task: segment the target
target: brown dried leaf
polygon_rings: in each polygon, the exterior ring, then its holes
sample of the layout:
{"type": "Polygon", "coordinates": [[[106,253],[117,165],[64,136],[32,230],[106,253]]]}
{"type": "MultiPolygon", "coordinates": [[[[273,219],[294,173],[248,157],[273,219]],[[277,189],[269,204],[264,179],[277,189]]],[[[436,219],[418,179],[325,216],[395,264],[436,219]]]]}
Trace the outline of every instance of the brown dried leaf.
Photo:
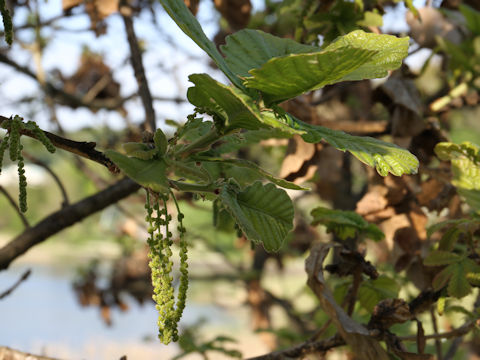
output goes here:
{"type": "Polygon", "coordinates": [[[100,55],[85,51],[82,55],[79,68],[77,70],[70,78],[64,78],[64,90],[69,93],[82,97],[84,101],[88,102],[94,99],[99,99],[118,98],[120,95],[120,84],[113,79],[111,69],[104,63],[102,58],[100,55]]]}
{"type": "MultiPolygon", "coordinates": [[[[312,158],[315,153],[315,144],[308,143],[304,141],[300,136],[296,135],[289,141],[287,150],[287,154],[283,161],[280,173],[280,178],[286,178],[293,174],[298,172],[302,167],[304,163],[312,158]]],[[[290,179],[291,182],[295,179],[290,179]]]]}
{"type": "Polygon", "coordinates": [[[362,354],[362,359],[367,360],[389,360],[388,355],[377,340],[371,337],[368,330],[362,325],[356,322],[350,317],[345,312],[335,301],[329,288],[326,286],[322,270],[324,260],[333,244],[316,244],[312,249],[310,255],[306,261],[306,271],[308,275],[308,284],[319,300],[321,306],[335,325],[339,333],[345,341],[352,349],[356,354],[362,354]]]}
{"type": "Polygon", "coordinates": [[[422,323],[418,320],[417,321],[417,350],[419,354],[423,354],[425,351],[426,342],[425,331],[424,331],[422,323]]]}
{"type": "Polygon", "coordinates": [[[379,302],[375,307],[371,318],[369,322],[369,327],[373,328],[386,330],[395,324],[402,323],[412,319],[412,315],[410,311],[408,303],[402,299],[386,299],[379,302]]]}

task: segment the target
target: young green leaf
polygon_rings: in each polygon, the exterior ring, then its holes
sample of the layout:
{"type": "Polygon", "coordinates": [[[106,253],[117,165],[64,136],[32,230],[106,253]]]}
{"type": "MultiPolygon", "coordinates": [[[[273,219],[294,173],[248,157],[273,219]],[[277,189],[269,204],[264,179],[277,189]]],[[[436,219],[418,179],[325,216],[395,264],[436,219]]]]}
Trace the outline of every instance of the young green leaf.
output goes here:
{"type": "Polygon", "coordinates": [[[276,177],[264,170],[259,166],[253,162],[245,159],[226,159],[222,158],[200,157],[194,158],[204,162],[210,162],[233,165],[237,167],[241,167],[246,168],[252,170],[258,174],[258,175],[283,188],[295,190],[309,190],[309,189],[295,184],[289,181],[276,177]]]}
{"type": "Polygon", "coordinates": [[[438,266],[452,264],[457,263],[463,259],[460,255],[451,252],[438,250],[436,251],[432,251],[424,260],[424,265],[429,266],[438,266]]]}
{"type": "Polygon", "coordinates": [[[244,83],[247,88],[257,89],[263,93],[263,98],[269,103],[277,103],[297,96],[305,92],[321,88],[327,85],[339,82],[350,73],[367,63],[373,58],[376,52],[364,49],[343,47],[338,49],[304,54],[293,54],[281,57],[273,58],[258,68],[250,70],[251,77],[245,78],[244,83]]]}
{"type": "Polygon", "coordinates": [[[226,45],[221,46],[222,53],[226,56],[225,61],[231,70],[241,77],[246,77],[250,76],[249,71],[255,68],[259,68],[269,60],[273,58],[293,54],[309,53],[321,51],[321,48],[302,44],[290,39],[282,38],[269,34],[259,30],[245,29],[226,37],[226,45]]]}
{"type": "Polygon", "coordinates": [[[105,155],[113,161],[126,175],[139,184],[160,193],[168,193],[169,187],[168,180],[166,176],[166,165],[163,159],[144,160],[126,156],[113,150],[105,150],[105,155]]]}
{"type": "Polygon", "coordinates": [[[400,289],[399,284],[395,280],[384,275],[380,275],[377,279],[368,279],[362,282],[359,288],[358,293],[358,299],[361,305],[370,312],[372,312],[375,306],[382,300],[389,298],[396,298],[400,289]]]}
{"type": "Polygon", "coordinates": [[[339,38],[322,51],[305,53],[298,53],[272,58],[265,63],[261,67],[250,70],[251,77],[247,77],[244,82],[246,87],[260,90],[268,102],[279,102],[296,96],[305,92],[342,81],[347,81],[377,78],[386,76],[389,70],[393,70],[399,67],[402,61],[408,54],[409,37],[399,38],[389,35],[380,35],[357,30],[339,38]]]}
{"type": "Polygon", "coordinates": [[[452,267],[450,280],[447,289],[449,295],[453,297],[460,298],[468,295],[471,290],[471,286],[467,279],[465,269],[462,262],[457,264],[449,265],[452,267]]]}
{"type": "Polygon", "coordinates": [[[288,124],[298,130],[302,130],[307,132],[301,136],[306,142],[317,143],[324,140],[339,150],[344,151],[348,151],[358,159],[364,163],[375,168],[380,175],[385,176],[390,172],[394,175],[399,176],[406,174],[416,174],[419,164],[418,159],[406,149],[401,148],[394,144],[385,142],[371,137],[367,137],[353,136],[342,131],[329,129],[321,126],[308,124],[294,118],[287,114],[289,119],[288,124]]]}
{"type": "Polygon", "coordinates": [[[199,23],[187,7],[183,1],[177,0],[160,0],[160,2],[166,11],[184,33],[192,39],[200,48],[206,52],[217,65],[220,70],[230,79],[234,85],[241,89],[245,89],[239,78],[230,70],[223,57],[217,49],[214,43],[208,39],[199,23]]]}
{"type": "Polygon", "coordinates": [[[252,99],[232,87],[221,84],[206,74],[191,74],[188,79],[196,85],[188,89],[187,96],[190,102],[202,111],[211,114],[216,114],[225,122],[226,132],[233,129],[242,128],[252,130],[270,127],[263,124],[259,108],[254,104],[252,99]]]}
{"type": "Polygon", "coordinates": [[[276,188],[273,184],[268,184],[264,185],[260,182],[256,182],[240,191],[230,184],[226,184],[222,189],[220,194],[220,198],[223,204],[233,217],[240,228],[248,239],[254,242],[262,244],[267,251],[278,251],[284,243],[286,237],[293,227],[293,221],[294,211],[292,201],[284,190],[276,188]]]}
{"type": "Polygon", "coordinates": [[[480,212],[480,151],[479,147],[469,142],[465,142],[461,144],[443,142],[435,145],[435,152],[440,159],[445,161],[450,160],[452,164],[452,170],[454,177],[452,184],[456,187],[458,192],[475,212],[480,212]]]}
{"type": "Polygon", "coordinates": [[[310,212],[313,218],[312,225],[322,224],[326,226],[328,231],[333,232],[343,240],[357,236],[362,235],[375,241],[380,241],[385,237],[382,231],[377,226],[370,224],[358,214],[352,211],[333,210],[321,207],[317,207],[310,212]]]}

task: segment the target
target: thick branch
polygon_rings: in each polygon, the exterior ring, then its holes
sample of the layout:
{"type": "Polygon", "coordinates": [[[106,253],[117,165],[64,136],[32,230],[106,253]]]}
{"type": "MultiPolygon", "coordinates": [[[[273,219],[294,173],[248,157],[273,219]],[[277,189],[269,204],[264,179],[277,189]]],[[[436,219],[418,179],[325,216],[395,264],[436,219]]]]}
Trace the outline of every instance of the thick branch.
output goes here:
{"type": "Polygon", "coordinates": [[[45,218],[36,225],[28,229],[0,249],[0,270],[7,269],[11,262],[34,246],[44,241],[51,236],[72,225],[128,196],[138,190],[141,186],[129,179],[124,179],[111,186],[93,195],[53,213],[45,218]]]}
{"type": "Polygon", "coordinates": [[[145,110],[145,130],[152,132],[156,130],[155,114],[153,106],[153,101],[148,84],[142,60],[142,55],[135,32],[132,18],[131,16],[132,10],[123,2],[122,7],[120,12],[122,16],[124,23],[130,48],[132,65],[137,82],[142,103],[145,110]]]}
{"type": "MultiPolygon", "coordinates": [[[[64,138],[46,131],[42,132],[47,136],[54,146],[88,159],[96,162],[107,167],[111,172],[118,173],[119,171],[118,167],[101,152],[95,150],[96,142],[80,142],[64,138]]],[[[0,126],[8,128],[10,119],[0,115],[0,126]]],[[[31,131],[26,129],[21,129],[19,133],[37,139],[36,135],[31,131]]]]}
{"type": "Polygon", "coordinates": [[[251,358],[248,360],[276,360],[296,358],[302,357],[308,354],[320,352],[325,352],[333,348],[345,345],[345,341],[338,335],[336,335],[328,339],[313,342],[309,341],[306,342],[291,348],[251,358]]]}

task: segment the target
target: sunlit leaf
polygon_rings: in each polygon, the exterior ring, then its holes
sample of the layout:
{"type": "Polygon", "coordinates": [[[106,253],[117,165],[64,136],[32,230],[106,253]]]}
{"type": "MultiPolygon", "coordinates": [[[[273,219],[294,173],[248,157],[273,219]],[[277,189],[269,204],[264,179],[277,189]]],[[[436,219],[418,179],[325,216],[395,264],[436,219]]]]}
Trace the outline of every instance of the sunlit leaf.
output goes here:
{"type": "Polygon", "coordinates": [[[452,170],[454,177],[452,184],[456,187],[459,194],[460,194],[475,212],[480,212],[480,151],[479,147],[469,142],[465,142],[461,144],[443,142],[435,145],[435,152],[440,159],[445,161],[450,160],[452,165],[452,170]]]}
{"type": "Polygon", "coordinates": [[[269,60],[273,58],[293,54],[297,54],[315,52],[321,51],[321,48],[302,44],[290,39],[282,38],[269,34],[259,30],[245,29],[226,37],[226,45],[221,46],[222,53],[226,56],[225,60],[230,69],[238,75],[244,77],[250,76],[249,70],[260,67],[269,60]]]}
{"type": "Polygon", "coordinates": [[[407,56],[409,38],[398,38],[394,36],[373,34],[358,30],[341,37],[322,51],[288,55],[272,58],[260,67],[250,70],[251,77],[246,77],[244,83],[249,88],[253,88],[261,91],[268,102],[277,102],[291,98],[308,91],[320,88],[324,86],[342,81],[369,79],[387,76],[388,70],[393,70],[399,67],[403,59],[407,56]]]}
{"type": "Polygon", "coordinates": [[[250,97],[232,86],[227,86],[218,82],[206,74],[194,74],[189,76],[189,80],[196,85],[188,89],[187,96],[190,102],[202,111],[211,115],[215,115],[223,120],[226,132],[236,129],[258,130],[257,129],[274,127],[287,132],[294,132],[293,130],[276,120],[274,115],[266,111],[260,112],[260,110],[250,97]]]}
{"type": "Polygon", "coordinates": [[[284,190],[276,188],[273,184],[268,184],[264,185],[260,182],[256,182],[242,191],[228,184],[223,187],[220,194],[220,198],[223,204],[233,217],[240,228],[248,239],[254,242],[263,244],[264,248],[268,251],[278,251],[281,247],[286,237],[293,227],[293,218],[294,212],[293,205],[291,200],[284,190]]]}
{"type": "Polygon", "coordinates": [[[385,176],[390,172],[394,175],[399,176],[405,174],[416,174],[419,163],[417,158],[407,150],[400,147],[394,144],[385,142],[371,137],[363,137],[350,135],[342,131],[334,130],[321,126],[308,124],[301,121],[288,114],[286,114],[282,121],[293,128],[305,132],[302,137],[306,142],[317,143],[323,140],[341,151],[348,151],[358,159],[364,163],[375,168],[380,175],[385,176]]]}

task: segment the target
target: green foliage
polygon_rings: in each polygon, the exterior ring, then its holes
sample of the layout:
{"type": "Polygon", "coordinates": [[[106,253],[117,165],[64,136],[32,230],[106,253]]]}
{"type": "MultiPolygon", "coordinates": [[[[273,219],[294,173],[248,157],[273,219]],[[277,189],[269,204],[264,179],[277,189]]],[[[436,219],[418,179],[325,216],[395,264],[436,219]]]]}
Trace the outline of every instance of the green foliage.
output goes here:
{"type": "Polygon", "coordinates": [[[475,216],[470,219],[455,219],[443,221],[431,226],[427,229],[427,233],[428,237],[431,237],[433,233],[438,231],[446,227],[447,229],[442,236],[439,242],[438,250],[448,251],[446,252],[453,250],[458,240],[462,238],[462,237],[468,240],[472,239],[474,232],[480,228],[480,219],[475,216]]]}
{"type": "Polygon", "coordinates": [[[263,185],[260,181],[255,183],[242,190],[232,183],[228,183],[223,186],[220,194],[220,198],[223,204],[235,220],[238,225],[247,238],[252,241],[263,244],[267,251],[278,251],[283,244],[288,234],[293,229],[293,219],[294,211],[292,202],[284,190],[278,189],[272,184],[263,185]]]}
{"type": "Polygon", "coordinates": [[[367,137],[353,136],[342,131],[334,130],[321,126],[308,124],[294,118],[289,117],[291,126],[299,130],[306,131],[301,137],[307,142],[312,143],[316,143],[324,140],[339,150],[349,152],[362,162],[375,168],[380,175],[386,176],[389,172],[397,176],[405,174],[416,174],[419,163],[417,158],[408,151],[393,144],[384,142],[375,138],[367,137]]]}
{"type": "Polygon", "coordinates": [[[381,241],[385,236],[381,230],[375,225],[369,223],[356,213],[352,211],[346,211],[329,209],[321,207],[317,207],[311,211],[312,218],[312,225],[316,225],[321,224],[327,227],[327,231],[335,233],[340,239],[345,240],[349,238],[354,238],[358,237],[363,238],[369,238],[375,241],[381,241]]]}
{"type": "Polygon", "coordinates": [[[188,89],[187,97],[191,103],[197,107],[199,112],[215,116],[221,120],[220,126],[224,127],[224,131],[227,133],[232,130],[240,128],[251,130],[255,130],[267,127],[263,122],[260,111],[251,98],[232,87],[226,86],[216,81],[206,74],[195,74],[189,76],[190,81],[196,85],[188,89]]]}
{"type": "Polygon", "coordinates": [[[4,32],[5,40],[7,44],[12,45],[13,39],[13,27],[12,18],[10,13],[6,6],[6,4],[5,0],[0,0],[0,12],[2,17],[4,28],[4,32]]]}
{"type": "Polygon", "coordinates": [[[480,155],[478,146],[469,142],[465,142],[461,144],[442,142],[435,145],[435,152],[440,159],[446,161],[451,161],[452,166],[453,178],[452,184],[456,187],[458,192],[476,213],[480,212],[480,155]]]}
{"type": "Polygon", "coordinates": [[[341,37],[323,50],[319,48],[317,52],[298,53],[272,58],[258,68],[253,68],[249,72],[253,77],[245,77],[244,84],[249,88],[254,88],[261,91],[269,102],[279,102],[296,96],[302,93],[342,81],[347,81],[376,78],[386,76],[388,70],[396,69],[401,65],[401,61],[407,56],[409,38],[400,39],[393,36],[368,33],[358,30],[341,37]]]}
{"type": "Polygon", "coordinates": [[[272,35],[259,30],[245,29],[237,32],[231,35],[226,38],[226,45],[221,46],[221,50],[225,57],[225,61],[233,72],[238,76],[242,78],[250,76],[249,70],[259,68],[271,59],[296,54],[319,52],[320,48],[313,46],[301,44],[291,39],[281,38],[272,35]]]}
{"type": "Polygon", "coordinates": [[[145,160],[134,157],[129,157],[117,152],[113,150],[108,150],[104,153],[128,176],[141,185],[151,189],[156,192],[164,194],[168,193],[169,186],[167,177],[166,176],[166,162],[162,159],[157,159],[145,160]]]}
{"type": "Polygon", "coordinates": [[[245,168],[251,170],[256,173],[259,177],[264,178],[268,180],[274,184],[278,186],[286,189],[299,190],[309,190],[309,189],[295,184],[286,180],[276,177],[269,173],[253,162],[248,160],[242,159],[226,159],[222,158],[200,157],[195,158],[204,162],[211,162],[215,163],[232,165],[235,167],[245,168]]]}
{"type": "Polygon", "coordinates": [[[227,348],[226,345],[230,343],[234,343],[237,341],[232,338],[224,336],[217,336],[210,340],[203,340],[201,335],[205,333],[205,332],[201,330],[201,321],[186,328],[179,340],[178,344],[182,351],[179,355],[175,356],[172,360],[180,359],[190,354],[197,353],[201,354],[203,358],[208,359],[207,354],[211,352],[216,352],[231,358],[242,358],[242,355],[239,351],[227,348]]]}
{"type": "Polygon", "coordinates": [[[447,265],[434,278],[432,283],[434,290],[438,291],[446,286],[449,296],[460,298],[464,297],[471,292],[471,284],[476,284],[480,271],[480,266],[471,259],[466,256],[440,250],[436,250],[431,252],[424,260],[424,264],[427,266],[440,266],[447,265]]]}
{"type": "Polygon", "coordinates": [[[361,305],[370,313],[372,313],[375,306],[382,300],[388,299],[397,298],[399,293],[400,287],[398,283],[393,279],[385,275],[381,275],[376,279],[368,279],[362,282],[359,288],[358,293],[358,299],[361,305]]]}

